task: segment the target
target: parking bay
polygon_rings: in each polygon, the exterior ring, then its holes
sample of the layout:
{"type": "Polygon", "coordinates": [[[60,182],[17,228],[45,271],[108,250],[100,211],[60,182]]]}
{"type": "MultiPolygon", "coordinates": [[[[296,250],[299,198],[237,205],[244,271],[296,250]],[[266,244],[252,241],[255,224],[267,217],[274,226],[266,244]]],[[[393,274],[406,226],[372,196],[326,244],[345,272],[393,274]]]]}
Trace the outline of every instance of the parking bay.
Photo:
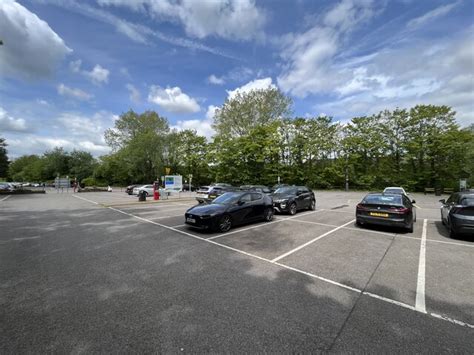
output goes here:
{"type": "MultiPolygon", "coordinates": [[[[420,242],[423,230],[423,215],[419,216],[413,234],[398,229],[366,227],[359,227],[350,222],[355,218],[350,206],[343,209],[322,209],[312,212],[299,212],[296,216],[276,215],[273,222],[264,222],[236,227],[227,233],[212,233],[195,230],[184,225],[184,218],[180,215],[167,217],[163,206],[159,206],[155,217],[147,212],[146,218],[188,233],[272,262],[276,259],[278,263],[326,279],[415,307],[419,273],[420,242]],[[302,249],[291,252],[304,244],[302,249]]],[[[471,300],[474,288],[472,274],[461,271],[474,269],[474,244],[464,241],[451,240],[441,231],[436,220],[427,220],[426,275],[426,309],[473,325],[474,304],[471,300]],[[457,291],[458,295],[448,296],[452,289],[457,291]],[[448,305],[450,296],[454,305],[448,305]]],[[[133,211],[139,216],[146,216],[138,211],[133,211]]],[[[183,206],[183,214],[187,207],[183,206]]]]}

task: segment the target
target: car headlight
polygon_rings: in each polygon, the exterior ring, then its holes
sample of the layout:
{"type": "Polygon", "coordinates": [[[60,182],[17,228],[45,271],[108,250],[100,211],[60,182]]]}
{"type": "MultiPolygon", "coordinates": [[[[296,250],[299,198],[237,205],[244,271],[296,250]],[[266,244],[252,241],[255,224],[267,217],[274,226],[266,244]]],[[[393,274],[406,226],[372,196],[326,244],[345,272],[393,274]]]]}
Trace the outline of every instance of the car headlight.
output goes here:
{"type": "Polygon", "coordinates": [[[214,216],[210,215],[204,215],[200,217],[202,218],[200,219],[208,219],[214,216]]]}
{"type": "Polygon", "coordinates": [[[282,204],[286,204],[287,202],[287,200],[285,199],[278,199],[280,200],[275,200],[275,202],[282,204]]]}

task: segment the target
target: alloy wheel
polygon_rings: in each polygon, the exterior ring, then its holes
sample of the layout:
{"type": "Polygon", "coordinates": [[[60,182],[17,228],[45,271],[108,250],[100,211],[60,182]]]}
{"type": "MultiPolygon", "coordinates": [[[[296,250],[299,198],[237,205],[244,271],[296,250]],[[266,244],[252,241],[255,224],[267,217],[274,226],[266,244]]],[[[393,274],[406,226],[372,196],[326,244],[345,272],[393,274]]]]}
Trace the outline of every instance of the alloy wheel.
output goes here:
{"type": "Polygon", "coordinates": [[[290,215],[295,215],[297,211],[296,204],[294,203],[293,202],[290,206],[290,207],[289,211],[290,215]]]}
{"type": "Polygon", "coordinates": [[[222,217],[219,223],[219,230],[222,232],[226,232],[230,230],[232,222],[230,216],[226,215],[222,217]]]}

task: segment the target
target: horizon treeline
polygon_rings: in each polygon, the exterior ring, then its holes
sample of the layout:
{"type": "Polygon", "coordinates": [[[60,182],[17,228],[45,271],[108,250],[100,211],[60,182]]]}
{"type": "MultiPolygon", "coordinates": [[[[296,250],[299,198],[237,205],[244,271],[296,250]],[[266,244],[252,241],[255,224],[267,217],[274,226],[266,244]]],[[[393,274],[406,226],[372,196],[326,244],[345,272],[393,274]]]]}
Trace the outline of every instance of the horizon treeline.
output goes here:
{"type": "Polygon", "coordinates": [[[307,185],[315,189],[344,188],[346,175],[351,189],[378,189],[388,186],[403,186],[412,191],[421,190],[425,187],[458,187],[460,178],[467,178],[471,186],[474,179],[474,124],[463,129],[456,123],[455,112],[449,106],[419,105],[406,109],[385,110],[373,115],[355,117],[343,124],[330,117],[292,117],[292,100],[276,88],[237,94],[233,99],[225,101],[215,114],[213,127],[217,133],[209,140],[192,130],[172,130],[167,119],[152,110],[140,114],[131,110],[122,114],[113,127],[105,132],[105,139],[112,152],[96,159],[88,152],[77,150],[70,152],[58,147],[41,155],[24,155],[9,163],[1,164],[5,160],[7,143],[0,139],[0,176],[16,181],[40,182],[52,180],[58,175],[76,178],[87,185],[126,185],[136,183],[150,183],[165,174],[165,168],[170,168],[170,174],[181,174],[186,181],[191,174],[193,185],[204,185],[214,182],[224,182],[236,185],[252,184],[275,185],[279,176],[282,183],[307,185]]]}

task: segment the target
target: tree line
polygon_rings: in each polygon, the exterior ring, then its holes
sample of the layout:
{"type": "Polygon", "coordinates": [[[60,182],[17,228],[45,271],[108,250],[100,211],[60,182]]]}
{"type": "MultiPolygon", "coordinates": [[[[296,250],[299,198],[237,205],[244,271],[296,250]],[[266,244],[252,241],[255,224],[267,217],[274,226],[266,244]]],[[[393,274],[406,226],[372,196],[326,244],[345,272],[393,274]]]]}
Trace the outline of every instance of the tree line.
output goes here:
{"type": "Polygon", "coordinates": [[[214,182],[225,182],[237,185],[250,184],[274,185],[279,179],[282,183],[307,185],[314,188],[343,188],[347,179],[351,188],[364,189],[377,189],[392,185],[400,185],[412,191],[421,190],[425,187],[457,187],[461,177],[467,177],[472,186],[474,174],[474,125],[462,129],[456,122],[455,113],[449,106],[420,105],[405,109],[386,110],[372,115],[357,117],[343,123],[326,116],[314,117],[292,117],[292,100],[277,89],[267,89],[238,94],[225,102],[216,112],[213,126],[216,132],[211,141],[191,130],[178,131],[171,129],[168,120],[152,110],[140,114],[130,110],[122,114],[113,127],[105,132],[105,139],[112,152],[95,160],[90,153],[80,151],[66,152],[60,147],[40,155],[23,156],[10,163],[6,173],[11,179],[19,181],[43,181],[53,179],[56,175],[75,177],[87,184],[108,185],[116,184],[149,183],[164,175],[167,167],[174,174],[183,175],[186,180],[190,174],[194,185],[202,185],[214,182]]]}

